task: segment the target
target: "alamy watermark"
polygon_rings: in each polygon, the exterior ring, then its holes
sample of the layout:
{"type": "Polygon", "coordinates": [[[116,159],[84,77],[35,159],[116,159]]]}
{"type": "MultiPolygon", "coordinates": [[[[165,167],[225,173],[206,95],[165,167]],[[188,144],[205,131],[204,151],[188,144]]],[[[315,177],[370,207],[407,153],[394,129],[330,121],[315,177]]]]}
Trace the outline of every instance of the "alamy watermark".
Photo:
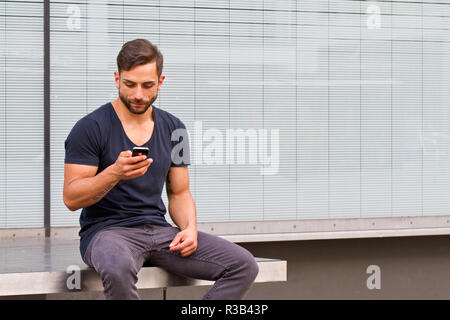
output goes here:
{"type": "Polygon", "coordinates": [[[259,166],[259,171],[261,175],[274,175],[278,173],[279,167],[279,128],[274,128],[270,129],[264,128],[226,128],[222,130],[215,128],[210,128],[203,130],[203,121],[195,121],[191,135],[187,129],[177,129],[172,132],[171,140],[176,143],[172,149],[171,154],[172,161],[176,164],[187,163],[198,165],[240,165],[259,166]],[[191,146],[194,146],[194,150],[191,155],[191,146]]]}
{"type": "Polygon", "coordinates": [[[81,290],[81,270],[79,266],[77,265],[69,265],[66,269],[66,273],[70,275],[66,278],[66,286],[68,290],[81,290]]]}
{"type": "Polygon", "coordinates": [[[66,25],[69,30],[80,30],[81,26],[81,11],[79,6],[77,5],[69,5],[67,8],[66,12],[68,15],[68,17],[66,21],[66,25]]]}
{"type": "Polygon", "coordinates": [[[380,7],[376,4],[374,3],[370,3],[366,9],[366,13],[368,16],[366,21],[366,25],[368,29],[381,29],[381,11],[380,7]]]}
{"type": "Polygon", "coordinates": [[[381,289],[381,270],[379,266],[377,265],[369,265],[366,270],[367,275],[368,274],[372,274],[367,278],[366,283],[366,285],[369,290],[377,289],[381,289]]]}

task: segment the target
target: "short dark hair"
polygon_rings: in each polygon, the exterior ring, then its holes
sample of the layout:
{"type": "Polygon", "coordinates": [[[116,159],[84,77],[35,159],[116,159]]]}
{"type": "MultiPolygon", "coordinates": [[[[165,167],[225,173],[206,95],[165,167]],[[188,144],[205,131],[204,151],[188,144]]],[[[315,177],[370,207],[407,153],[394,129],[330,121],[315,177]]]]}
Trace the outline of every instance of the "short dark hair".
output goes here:
{"type": "Polygon", "coordinates": [[[161,53],[158,49],[156,45],[154,45],[149,41],[145,39],[136,39],[127,42],[123,45],[117,57],[117,64],[119,75],[122,70],[128,71],[137,65],[141,65],[155,61],[156,61],[157,71],[159,78],[162,74],[163,62],[163,57],[161,53]]]}

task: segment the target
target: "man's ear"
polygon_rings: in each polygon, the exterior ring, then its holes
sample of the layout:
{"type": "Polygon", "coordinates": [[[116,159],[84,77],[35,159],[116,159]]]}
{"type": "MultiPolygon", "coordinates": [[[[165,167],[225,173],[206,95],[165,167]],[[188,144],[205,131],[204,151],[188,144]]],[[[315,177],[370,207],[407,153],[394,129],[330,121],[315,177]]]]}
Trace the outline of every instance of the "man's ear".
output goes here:
{"type": "Polygon", "coordinates": [[[159,77],[158,90],[159,91],[164,81],[165,77],[164,75],[163,75],[159,77]]]}
{"type": "Polygon", "coordinates": [[[116,88],[119,89],[120,81],[120,75],[118,71],[116,71],[115,70],[114,75],[116,86],[116,88]]]}

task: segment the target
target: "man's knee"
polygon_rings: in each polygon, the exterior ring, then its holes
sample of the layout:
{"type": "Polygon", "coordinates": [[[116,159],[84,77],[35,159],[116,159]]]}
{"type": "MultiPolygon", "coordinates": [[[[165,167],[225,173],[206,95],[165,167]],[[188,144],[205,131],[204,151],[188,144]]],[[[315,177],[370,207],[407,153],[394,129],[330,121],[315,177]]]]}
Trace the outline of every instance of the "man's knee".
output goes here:
{"type": "Polygon", "coordinates": [[[99,267],[98,272],[102,281],[104,289],[104,293],[107,299],[118,299],[122,300],[135,299],[139,299],[137,292],[136,284],[138,280],[136,269],[131,260],[119,259],[121,260],[111,259],[99,267]]]}
{"type": "Polygon", "coordinates": [[[92,261],[95,269],[102,279],[104,281],[115,283],[135,283],[137,280],[138,269],[132,255],[127,253],[127,250],[106,250],[104,251],[96,249],[92,255],[92,261]]]}
{"type": "Polygon", "coordinates": [[[104,289],[104,293],[107,299],[139,299],[136,286],[138,279],[137,275],[143,263],[143,257],[138,255],[128,244],[126,240],[118,236],[115,230],[108,229],[100,232],[92,241],[91,247],[87,249],[86,258],[89,263],[96,271],[99,275],[102,281],[104,289]]]}
{"type": "Polygon", "coordinates": [[[254,257],[250,255],[247,259],[246,263],[245,264],[249,280],[250,280],[253,282],[256,278],[259,272],[259,267],[254,257]]]}
{"type": "Polygon", "coordinates": [[[122,249],[111,250],[111,247],[104,251],[99,246],[93,250],[91,257],[93,265],[96,271],[99,275],[102,281],[104,289],[104,293],[107,299],[122,299],[126,300],[131,299],[139,299],[137,292],[136,284],[138,280],[137,276],[139,269],[138,265],[133,256],[128,250],[122,249]]]}
{"type": "Polygon", "coordinates": [[[245,279],[249,282],[253,282],[256,278],[258,274],[259,270],[259,267],[255,259],[251,253],[243,247],[242,250],[240,254],[238,255],[237,260],[236,266],[241,272],[241,273],[245,279]]]}
{"type": "Polygon", "coordinates": [[[122,259],[120,260],[109,261],[104,264],[100,271],[102,278],[102,274],[107,277],[115,281],[122,281],[137,280],[137,275],[138,271],[131,260],[122,259]]]}

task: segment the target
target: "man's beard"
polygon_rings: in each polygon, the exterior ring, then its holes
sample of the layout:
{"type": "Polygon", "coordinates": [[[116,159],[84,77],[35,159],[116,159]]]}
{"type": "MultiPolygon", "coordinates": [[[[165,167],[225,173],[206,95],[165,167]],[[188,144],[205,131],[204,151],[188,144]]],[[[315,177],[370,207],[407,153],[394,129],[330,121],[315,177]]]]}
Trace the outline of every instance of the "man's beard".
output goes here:
{"type": "Polygon", "coordinates": [[[128,110],[134,114],[144,114],[149,108],[157,98],[157,95],[149,99],[148,102],[144,100],[129,100],[123,96],[122,96],[119,91],[119,97],[123,104],[126,106],[128,110]],[[142,110],[138,110],[134,108],[131,104],[132,103],[146,104],[142,110]]]}

